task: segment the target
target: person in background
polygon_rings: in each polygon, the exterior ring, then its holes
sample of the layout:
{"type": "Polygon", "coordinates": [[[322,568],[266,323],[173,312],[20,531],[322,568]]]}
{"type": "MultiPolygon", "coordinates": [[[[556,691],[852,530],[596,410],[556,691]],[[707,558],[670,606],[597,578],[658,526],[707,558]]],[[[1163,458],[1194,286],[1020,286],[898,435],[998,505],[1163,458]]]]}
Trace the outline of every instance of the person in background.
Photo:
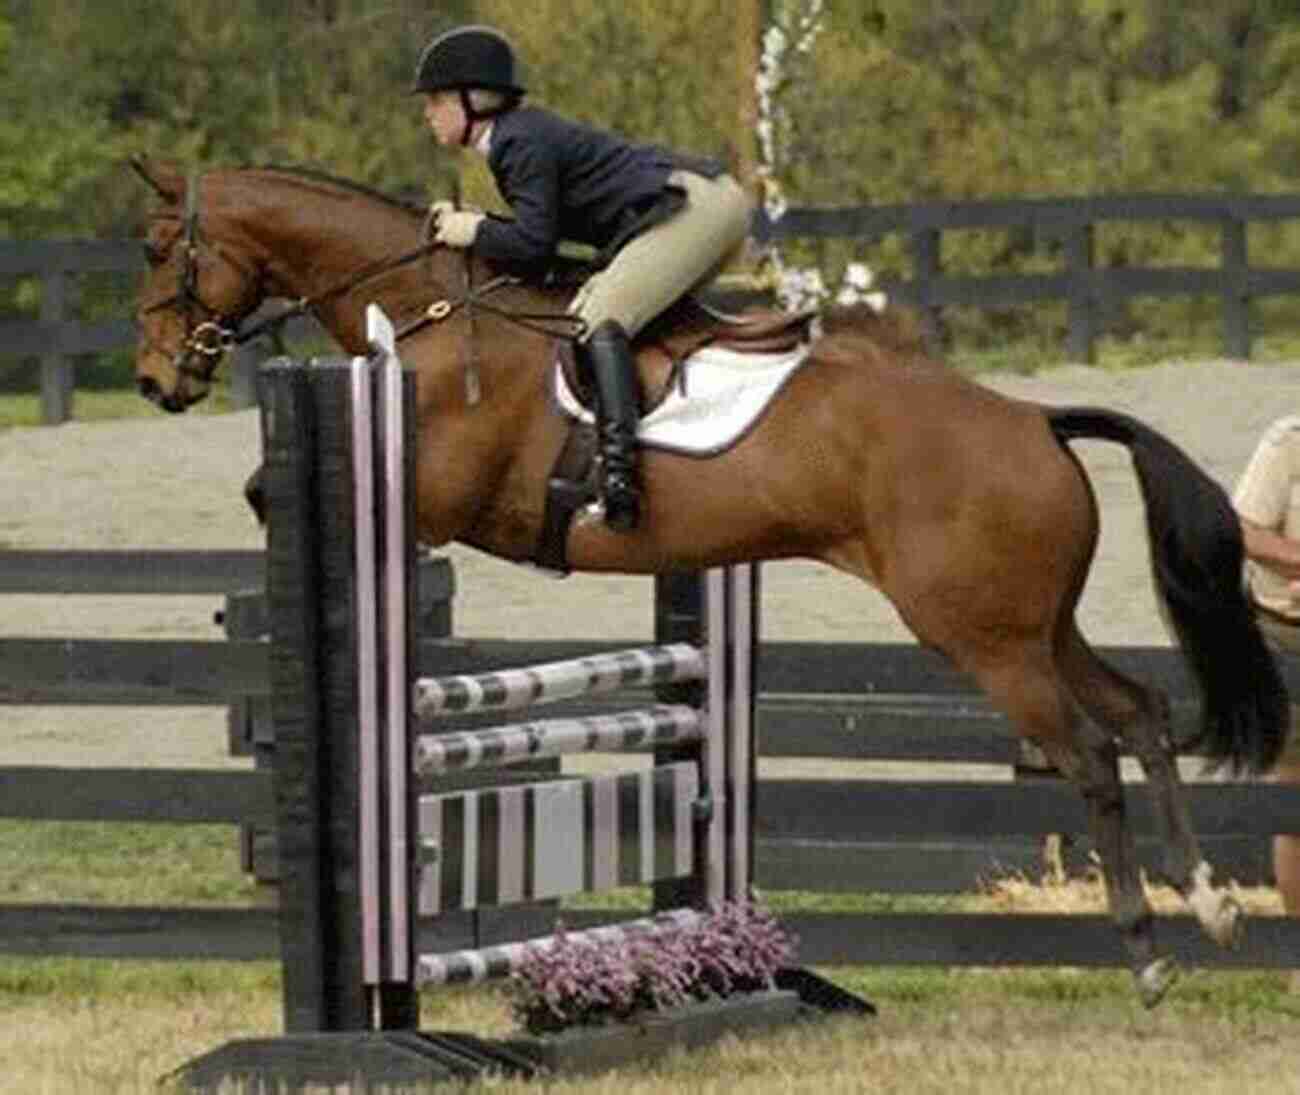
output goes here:
{"type": "Polygon", "coordinates": [[[522,102],[527,92],[518,79],[514,51],[502,32],[487,26],[469,24],[434,37],[419,58],[412,92],[424,95],[424,117],[440,145],[465,147],[482,154],[514,219],[501,219],[435,202],[436,241],[480,255],[521,275],[544,270],[561,239],[595,246],[602,268],[582,285],[569,310],[584,322],[577,346],[579,359],[595,388],[605,523],[616,531],[628,531],[639,523],[640,497],[635,448],[640,394],[629,340],[677,298],[717,274],[748,237],[753,202],[740,185],[716,162],[629,140],[522,102]]]}
{"type": "MultiPolygon", "coordinates": [[[[1300,657],[1300,415],[1283,417],[1270,425],[1261,438],[1235,490],[1233,501],[1242,526],[1247,561],[1245,578],[1258,621],[1267,641],[1284,660],[1300,657]]],[[[1276,882],[1286,916],[1300,917],[1300,829],[1290,834],[1276,834],[1273,839],[1273,863],[1276,882]]],[[[1275,782],[1300,785],[1300,707],[1293,697],[1289,742],[1271,777],[1275,782]]],[[[1291,991],[1300,991],[1300,969],[1292,973],[1291,991]]]]}

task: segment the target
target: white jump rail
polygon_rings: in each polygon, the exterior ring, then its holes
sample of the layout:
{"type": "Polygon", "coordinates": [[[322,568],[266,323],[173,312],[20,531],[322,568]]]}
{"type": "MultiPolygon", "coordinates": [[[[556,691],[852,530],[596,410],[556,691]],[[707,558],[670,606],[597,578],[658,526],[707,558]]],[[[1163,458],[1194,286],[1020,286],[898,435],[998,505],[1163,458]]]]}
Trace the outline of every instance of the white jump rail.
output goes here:
{"type": "Polygon", "coordinates": [[[650,708],[624,711],[610,714],[539,720],[469,731],[421,736],[415,741],[415,775],[425,777],[488,766],[502,765],[587,752],[616,752],[645,747],[659,747],[703,740],[706,719],[699,709],[683,705],[660,705],[650,708]]]}
{"type": "Polygon", "coordinates": [[[413,713],[419,725],[427,727],[441,716],[491,710],[511,710],[627,688],[706,679],[705,657],[697,647],[685,643],[632,649],[481,674],[418,679],[414,687],[413,713]]]}

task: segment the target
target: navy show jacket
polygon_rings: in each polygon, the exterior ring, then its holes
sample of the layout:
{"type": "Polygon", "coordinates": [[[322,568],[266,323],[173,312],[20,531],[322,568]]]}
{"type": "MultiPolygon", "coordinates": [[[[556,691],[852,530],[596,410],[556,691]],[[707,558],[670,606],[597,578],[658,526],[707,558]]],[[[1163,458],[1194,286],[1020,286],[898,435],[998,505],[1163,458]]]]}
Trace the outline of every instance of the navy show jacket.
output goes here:
{"type": "Polygon", "coordinates": [[[667,149],[627,141],[614,134],[564,118],[539,107],[520,106],[494,118],[487,161],[499,191],[514,213],[513,221],[489,216],[481,224],[473,246],[475,253],[507,267],[528,270],[545,266],[561,238],[605,249],[628,228],[629,219],[649,207],[663,194],[670,173],[686,161],[667,149]]]}

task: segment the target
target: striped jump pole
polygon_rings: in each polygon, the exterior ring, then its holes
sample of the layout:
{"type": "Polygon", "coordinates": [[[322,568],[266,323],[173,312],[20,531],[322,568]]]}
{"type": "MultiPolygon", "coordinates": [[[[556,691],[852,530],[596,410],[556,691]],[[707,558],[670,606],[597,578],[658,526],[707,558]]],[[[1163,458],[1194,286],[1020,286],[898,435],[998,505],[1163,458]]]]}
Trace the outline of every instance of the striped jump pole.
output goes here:
{"type": "Polygon", "coordinates": [[[585,752],[620,752],[646,747],[661,747],[702,741],[705,729],[705,717],[699,709],[679,704],[664,705],[603,715],[533,721],[459,733],[453,732],[420,736],[415,743],[415,775],[425,777],[489,766],[504,765],[585,752]]]}
{"type": "MultiPolygon", "coordinates": [[[[530,951],[550,951],[557,943],[556,937],[552,935],[493,947],[420,957],[417,967],[417,980],[423,986],[475,983],[508,977],[518,970],[530,951]]],[[[691,909],[679,909],[607,926],[565,933],[565,943],[581,946],[638,939],[651,939],[660,934],[697,924],[705,917],[702,912],[691,909]]]]}
{"type": "MultiPolygon", "coordinates": [[[[418,913],[423,916],[507,905],[642,884],[654,887],[656,912],[673,913],[749,897],[751,875],[753,750],[748,739],[752,726],[751,668],[754,603],[751,576],[729,568],[682,585],[671,627],[656,627],[661,634],[696,640],[524,668],[416,682],[416,769],[421,775],[469,770],[598,749],[653,748],[656,766],[634,772],[418,796],[418,913]],[[546,719],[466,731],[428,733],[445,714],[518,709],[623,687],[650,686],[667,697],[694,701],[575,719],[546,719]]],[[[500,961],[467,962],[463,950],[451,965],[479,979],[514,968],[500,961]]],[[[440,956],[420,953],[418,970],[442,970],[440,956]]]]}
{"type": "Polygon", "coordinates": [[[512,710],[595,694],[602,694],[626,688],[705,679],[706,671],[705,657],[699,649],[686,643],[635,649],[482,674],[416,680],[414,692],[414,714],[420,726],[429,726],[438,716],[493,710],[512,710]]]}

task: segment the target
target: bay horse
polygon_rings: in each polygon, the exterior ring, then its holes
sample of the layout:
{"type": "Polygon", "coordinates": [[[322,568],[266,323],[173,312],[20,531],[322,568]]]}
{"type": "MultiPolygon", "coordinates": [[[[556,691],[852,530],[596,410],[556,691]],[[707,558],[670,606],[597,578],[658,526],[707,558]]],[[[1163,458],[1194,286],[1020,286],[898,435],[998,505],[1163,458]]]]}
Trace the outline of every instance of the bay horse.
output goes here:
{"type": "MultiPolygon", "coordinates": [[[[1121,746],[1136,754],[1147,776],[1165,849],[1162,869],[1212,939],[1226,947],[1237,939],[1241,909],[1201,855],[1181,789],[1166,696],[1105,664],[1084,639],[1074,617],[1098,539],[1099,505],[1069,441],[1100,438],[1130,451],[1146,507],[1151,563],[1159,600],[1202,695],[1201,743],[1211,762],[1240,771],[1267,771],[1285,742],[1287,693],[1241,588],[1241,532],[1225,492],[1170,441],[1132,417],[1099,408],[1051,407],[1004,397],[932,360],[897,311],[830,310],[808,356],[755,426],[729,450],[705,460],[652,449],[643,453],[645,517],[633,533],[614,533],[592,514],[580,515],[567,533],[567,556],[574,569],[651,574],[757,560],[811,558],[857,576],[887,596],[920,642],[945,654],[1082,792],[1111,907],[1142,1002],[1156,1005],[1178,973],[1174,959],[1158,951],[1116,764],[1121,746]]],[[[544,393],[557,342],[554,335],[510,316],[564,315],[567,289],[503,281],[479,259],[422,244],[423,210],[345,181],[284,168],[216,169],[188,176],[160,163],[139,163],[162,203],[150,216],[138,313],[137,381],[142,394],[167,411],[182,411],[205,395],[224,349],[244,319],[270,297],[300,301],[349,354],[366,353],[363,307],[377,301],[401,328],[432,311],[440,316],[403,342],[402,359],[417,372],[418,536],[429,546],[457,540],[510,560],[528,560],[538,542],[548,476],[568,429],[544,393]],[[489,311],[465,307],[467,284],[499,283],[489,311]],[[473,363],[482,398],[466,382],[467,361],[473,363]]]]}

